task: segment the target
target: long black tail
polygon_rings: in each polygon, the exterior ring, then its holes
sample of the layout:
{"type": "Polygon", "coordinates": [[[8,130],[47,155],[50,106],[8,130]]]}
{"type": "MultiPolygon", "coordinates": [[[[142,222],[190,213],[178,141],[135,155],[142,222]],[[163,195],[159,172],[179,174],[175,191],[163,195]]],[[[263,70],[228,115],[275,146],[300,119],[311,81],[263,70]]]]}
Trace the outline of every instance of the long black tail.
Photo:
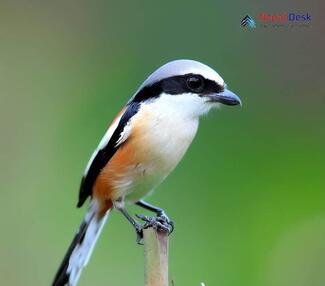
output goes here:
{"type": "Polygon", "coordinates": [[[93,201],[90,206],[80,227],[68,249],[62,262],[57,272],[53,281],[52,286],[75,286],[77,283],[80,276],[82,270],[87,264],[97,240],[106,221],[109,215],[109,211],[108,210],[104,216],[99,214],[98,209],[98,205],[93,201]]]}

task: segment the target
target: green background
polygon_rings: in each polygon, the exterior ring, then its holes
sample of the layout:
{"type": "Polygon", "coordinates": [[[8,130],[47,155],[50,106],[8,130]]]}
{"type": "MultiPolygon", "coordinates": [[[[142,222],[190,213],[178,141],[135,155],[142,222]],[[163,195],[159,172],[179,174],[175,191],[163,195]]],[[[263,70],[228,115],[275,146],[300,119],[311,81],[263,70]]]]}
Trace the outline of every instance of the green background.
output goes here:
{"type": "MultiPolygon", "coordinates": [[[[223,76],[231,90],[242,97],[243,107],[224,107],[202,118],[198,134],[183,161],[148,200],[165,208],[177,227],[170,240],[170,276],[176,286],[199,286],[202,281],[208,286],[319,286],[325,284],[325,214],[324,149],[325,141],[324,4],[320,1],[232,1],[87,1],[0,1],[0,120],[1,132],[0,185],[1,189],[0,226],[0,285],[49,285],[85,211],[75,209],[81,175],[90,156],[110,122],[150,72],[168,61],[181,58],[197,59],[212,66],[223,76]],[[312,21],[308,27],[261,27],[256,16],[261,10],[269,13],[284,12],[311,13],[312,21]],[[248,13],[257,21],[257,29],[241,28],[240,20],[248,13]]],[[[119,213],[114,212],[102,234],[89,264],[83,273],[79,285],[143,285],[143,247],[135,245],[135,232],[119,213]]],[[[140,211],[135,207],[130,207],[131,214],[140,211]]]]}

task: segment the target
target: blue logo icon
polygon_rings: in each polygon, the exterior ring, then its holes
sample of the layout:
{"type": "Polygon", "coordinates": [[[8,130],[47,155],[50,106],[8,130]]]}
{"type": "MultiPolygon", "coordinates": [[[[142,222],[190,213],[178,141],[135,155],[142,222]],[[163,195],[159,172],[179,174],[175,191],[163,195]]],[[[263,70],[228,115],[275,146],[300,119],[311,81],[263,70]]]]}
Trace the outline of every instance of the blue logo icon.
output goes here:
{"type": "Polygon", "coordinates": [[[244,27],[255,28],[256,26],[254,19],[249,15],[246,15],[241,21],[241,25],[244,27]]]}

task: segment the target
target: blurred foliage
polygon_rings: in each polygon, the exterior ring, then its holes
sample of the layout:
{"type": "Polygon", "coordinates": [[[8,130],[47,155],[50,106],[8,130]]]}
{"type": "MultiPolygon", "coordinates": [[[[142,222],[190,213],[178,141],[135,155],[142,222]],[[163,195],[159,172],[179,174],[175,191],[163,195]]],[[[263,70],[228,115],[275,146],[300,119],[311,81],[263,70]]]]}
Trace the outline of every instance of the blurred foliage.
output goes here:
{"type": "MultiPolygon", "coordinates": [[[[164,207],[177,226],[171,238],[170,275],[176,286],[201,284],[227,286],[317,286],[325,284],[325,235],[324,148],[325,142],[324,27],[321,21],[322,1],[271,1],[209,1],[201,2],[179,1],[114,1],[0,1],[0,115],[1,137],[0,183],[2,195],[0,249],[0,277],[4,285],[49,285],[62,257],[86,210],[75,210],[80,178],[89,157],[112,119],[149,73],[167,61],[180,58],[188,58],[200,60],[216,68],[226,80],[230,88],[242,97],[243,109],[225,107],[210,114],[202,120],[198,135],[181,164],[148,201],[164,207]],[[248,30],[240,27],[240,20],[248,13],[254,17],[260,10],[272,12],[293,10],[312,13],[313,21],[311,27],[294,29],[276,28],[248,30]]],[[[143,249],[135,244],[135,233],[120,215],[113,212],[90,262],[83,274],[79,285],[143,285],[143,249]]],[[[140,211],[135,207],[130,207],[132,214],[140,211]]]]}

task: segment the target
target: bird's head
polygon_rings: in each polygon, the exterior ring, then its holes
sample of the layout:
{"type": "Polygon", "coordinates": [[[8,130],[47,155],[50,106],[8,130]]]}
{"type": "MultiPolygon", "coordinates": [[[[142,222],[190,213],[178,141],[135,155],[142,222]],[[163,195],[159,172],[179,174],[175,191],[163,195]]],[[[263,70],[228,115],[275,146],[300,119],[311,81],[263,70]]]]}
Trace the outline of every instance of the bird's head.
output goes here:
{"type": "Polygon", "coordinates": [[[241,104],[240,98],[228,89],[224,81],[218,73],[208,66],[196,61],[190,60],[176,60],[168,63],[159,68],[146,79],[129,102],[135,102],[147,104],[154,103],[166,109],[171,109],[177,112],[185,113],[191,116],[197,117],[208,112],[212,108],[221,104],[230,105],[236,105],[241,104]]]}

